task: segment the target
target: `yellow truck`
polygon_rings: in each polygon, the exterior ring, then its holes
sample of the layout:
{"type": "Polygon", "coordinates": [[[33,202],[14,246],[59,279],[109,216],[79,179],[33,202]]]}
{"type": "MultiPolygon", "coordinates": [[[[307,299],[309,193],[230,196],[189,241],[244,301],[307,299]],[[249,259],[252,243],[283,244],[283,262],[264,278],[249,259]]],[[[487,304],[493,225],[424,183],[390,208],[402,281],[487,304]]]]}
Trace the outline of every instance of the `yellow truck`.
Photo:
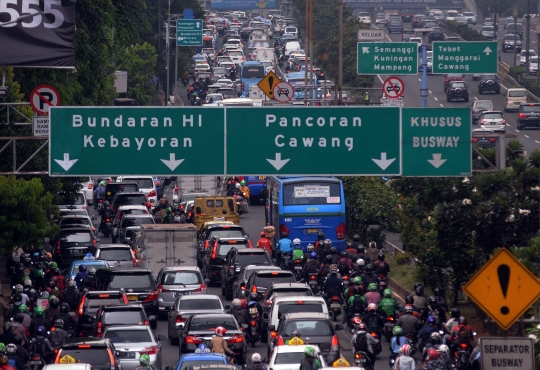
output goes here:
{"type": "Polygon", "coordinates": [[[236,224],[240,225],[240,216],[238,212],[237,205],[233,197],[213,196],[211,197],[199,197],[194,200],[195,225],[198,231],[200,230],[204,223],[211,221],[230,221],[236,224]]]}

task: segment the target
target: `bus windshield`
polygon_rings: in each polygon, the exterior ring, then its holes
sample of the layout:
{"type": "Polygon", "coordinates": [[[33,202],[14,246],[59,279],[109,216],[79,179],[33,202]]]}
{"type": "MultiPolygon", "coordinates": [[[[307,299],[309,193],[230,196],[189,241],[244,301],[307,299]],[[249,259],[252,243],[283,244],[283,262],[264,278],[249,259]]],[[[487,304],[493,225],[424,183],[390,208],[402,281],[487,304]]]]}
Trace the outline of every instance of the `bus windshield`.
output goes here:
{"type": "Polygon", "coordinates": [[[283,191],[283,206],[292,205],[311,205],[332,204],[341,203],[340,188],[339,183],[327,183],[323,182],[319,183],[307,182],[286,184],[283,191]]]}

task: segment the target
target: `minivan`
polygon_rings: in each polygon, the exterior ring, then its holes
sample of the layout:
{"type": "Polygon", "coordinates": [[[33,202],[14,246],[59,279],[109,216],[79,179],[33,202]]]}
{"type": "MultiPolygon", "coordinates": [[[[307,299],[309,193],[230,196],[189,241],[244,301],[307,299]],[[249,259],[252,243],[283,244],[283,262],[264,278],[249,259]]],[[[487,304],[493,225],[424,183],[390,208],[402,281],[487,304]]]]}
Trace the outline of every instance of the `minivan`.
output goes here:
{"type": "Polygon", "coordinates": [[[288,57],[292,51],[299,50],[301,49],[300,43],[297,41],[290,41],[286,43],[284,51],[285,58],[289,58],[288,57]]]}
{"type": "Polygon", "coordinates": [[[505,112],[512,110],[518,110],[521,104],[527,103],[527,90],[524,88],[511,88],[506,91],[505,97],[506,99],[505,108],[505,112]]]}

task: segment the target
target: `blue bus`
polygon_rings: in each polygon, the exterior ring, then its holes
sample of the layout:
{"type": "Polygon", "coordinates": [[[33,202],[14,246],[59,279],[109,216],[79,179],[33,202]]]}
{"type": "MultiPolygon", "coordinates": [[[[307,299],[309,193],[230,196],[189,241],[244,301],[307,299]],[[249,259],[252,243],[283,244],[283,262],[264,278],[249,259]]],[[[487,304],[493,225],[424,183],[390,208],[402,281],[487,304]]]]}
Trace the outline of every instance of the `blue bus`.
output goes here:
{"type": "MultiPolygon", "coordinates": [[[[305,93],[303,93],[305,84],[305,72],[289,72],[284,77],[285,81],[292,85],[295,89],[295,93],[298,92],[302,92],[302,100],[305,93]]],[[[308,91],[308,95],[310,99],[317,99],[317,88],[311,87],[308,91]]],[[[314,72],[312,75],[313,82],[313,86],[318,86],[318,80],[314,72]]],[[[308,76],[308,85],[309,83],[309,74],[308,76]]]]}
{"type": "Polygon", "coordinates": [[[264,202],[265,195],[266,181],[266,176],[260,176],[254,175],[256,176],[239,176],[240,179],[244,179],[250,191],[250,196],[251,202],[258,200],[261,200],[261,203],[264,202]]]}
{"type": "Polygon", "coordinates": [[[240,65],[240,73],[239,78],[241,83],[242,93],[243,95],[248,96],[249,94],[249,86],[253,85],[257,85],[266,75],[266,70],[265,66],[261,63],[257,61],[247,61],[240,65]]]}
{"type": "Polygon", "coordinates": [[[274,226],[276,230],[275,240],[276,244],[282,232],[287,232],[291,240],[299,238],[305,251],[308,243],[314,244],[317,239],[319,232],[323,232],[326,239],[332,240],[332,244],[340,251],[345,250],[346,234],[346,221],[345,204],[343,184],[337,177],[306,177],[268,176],[266,180],[266,202],[265,213],[267,225],[274,226]]]}

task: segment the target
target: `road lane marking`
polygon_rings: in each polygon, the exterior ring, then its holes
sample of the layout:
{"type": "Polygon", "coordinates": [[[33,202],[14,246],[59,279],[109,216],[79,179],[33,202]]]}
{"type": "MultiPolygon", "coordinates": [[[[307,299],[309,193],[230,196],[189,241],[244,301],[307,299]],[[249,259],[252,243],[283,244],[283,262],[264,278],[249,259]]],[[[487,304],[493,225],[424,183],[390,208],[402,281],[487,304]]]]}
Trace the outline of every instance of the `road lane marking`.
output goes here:
{"type": "Polygon", "coordinates": [[[477,100],[479,99],[475,96],[474,99],[477,100]]]}
{"type": "Polygon", "coordinates": [[[516,129],[515,131],[519,133],[520,131],[516,129]]]}
{"type": "Polygon", "coordinates": [[[506,126],[510,127],[509,123],[508,125],[507,123],[506,126]]]}
{"type": "Polygon", "coordinates": [[[440,104],[441,107],[443,107],[443,104],[440,104]]]}
{"type": "Polygon", "coordinates": [[[433,94],[431,90],[428,90],[430,94],[433,94]]]}
{"type": "Polygon", "coordinates": [[[421,79],[419,77],[418,80],[419,81],[421,82],[421,79]]]}
{"type": "Polygon", "coordinates": [[[536,140],[535,141],[535,142],[540,144],[540,141],[536,140]]]}
{"type": "Polygon", "coordinates": [[[529,138],[529,136],[528,135],[524,135],[524,137],[529,138]]]}
{"type": "Polygon", "coordinates": [[[438,101],[438,98],[436,97],[433,98],[437,101],[438,101]]]}

